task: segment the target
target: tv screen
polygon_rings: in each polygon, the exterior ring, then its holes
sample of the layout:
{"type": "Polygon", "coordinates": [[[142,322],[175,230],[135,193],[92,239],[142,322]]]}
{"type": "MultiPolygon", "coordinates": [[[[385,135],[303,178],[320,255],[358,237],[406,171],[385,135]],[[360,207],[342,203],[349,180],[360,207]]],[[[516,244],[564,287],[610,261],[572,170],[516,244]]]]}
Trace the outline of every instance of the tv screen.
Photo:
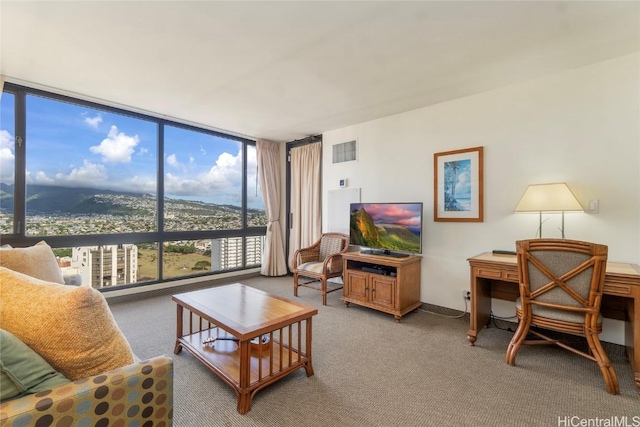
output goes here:
{"type": "Polygon", "coordinates": [[[350,244],[368,248],[386,251],[396,251],[416,253],[421,253],[422,231],[422,211],[423,203],[350,203],[350,244]]]}

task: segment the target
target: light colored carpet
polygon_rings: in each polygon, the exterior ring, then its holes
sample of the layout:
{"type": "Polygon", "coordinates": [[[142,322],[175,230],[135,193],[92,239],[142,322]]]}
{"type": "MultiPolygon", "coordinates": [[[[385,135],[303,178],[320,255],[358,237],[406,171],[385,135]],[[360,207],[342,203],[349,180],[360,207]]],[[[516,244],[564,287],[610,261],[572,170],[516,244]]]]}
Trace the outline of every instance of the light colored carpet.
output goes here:
{"type": "MultiPolygon", "coordinates": [[[[328,306],[322,306],[320,292],[300,287],[298,301],[318,308],[319,314],[313,318],[313,363],[315,375],[307,378],[303,369],[256,393],[251,411],[244,415],[237,414],[235,392],[186,351],[174,356],[176,306],[169,294],[110,303],[114,316],[138,356],[144,358],[162,354],[172,355],[174,362],[174,426],[458,426],[558,426],[562,420],[617,419],[640,422],[640,392],[634,385],[630,366],[620,346],[606,346],[620,381],[621,395],[613,396],[606,392],[597,364],[553,346],[525,346],[519,352],[515,367],[506,365],[504,357],[512,332],[490,327],[482,331],[475,347],[469,346],[466,337],[469,320],[450,318],[419,311],[409,314],[398,324],[391,315],[352,305],[348,309],[340,299],[341,291],[328,294],[328,306]]],[[[246,284],[293,300],[292,277],[271,278],[257,277],[241,281],[246,284]]],[[[186,292],[181,288],[173,293],[186,292]]]]}

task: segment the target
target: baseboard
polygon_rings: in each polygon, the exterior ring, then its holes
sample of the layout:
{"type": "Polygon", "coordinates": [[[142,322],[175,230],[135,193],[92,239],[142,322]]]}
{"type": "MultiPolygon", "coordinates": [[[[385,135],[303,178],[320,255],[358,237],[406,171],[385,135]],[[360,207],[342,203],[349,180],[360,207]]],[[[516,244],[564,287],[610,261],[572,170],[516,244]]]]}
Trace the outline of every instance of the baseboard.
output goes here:
{"type": "MultiPolygon", "coordinates": [[[[103,292],[109,304],[123,302],[138,300],[161,295],[174,294],[183,293],[218,285],[226,284],[230,283],[230,277],[221,277],[213,278],[207,277],[197,281],[183,282],[165,282],[161,288],[145,289],[145,285],[134,288],[136,292],[125,293],[113,296],[103,292]]],[[[242,280],[261,276],[257,271],[244,274],[236,274],[232,276],[233,280],[239,282],[243,281],[242,280]]]]}

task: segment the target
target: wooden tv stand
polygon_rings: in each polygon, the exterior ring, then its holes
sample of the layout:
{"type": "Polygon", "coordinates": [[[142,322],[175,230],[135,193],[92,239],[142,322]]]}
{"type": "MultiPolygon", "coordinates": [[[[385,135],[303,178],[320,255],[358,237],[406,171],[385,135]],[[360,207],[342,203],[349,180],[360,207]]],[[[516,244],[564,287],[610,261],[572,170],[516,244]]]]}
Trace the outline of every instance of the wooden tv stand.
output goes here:
{"type": "Polygon", "coordinates": [[[380,255],[370,255],[357,252],[348,252],[343,254],[343,275],[344,283],[342,299],[347,307],[352,303],[370,308],[394,315],[397,322],[406,314],[420,307],[421,256],[412,255],[402,258],[397,258],[380,255]]]}

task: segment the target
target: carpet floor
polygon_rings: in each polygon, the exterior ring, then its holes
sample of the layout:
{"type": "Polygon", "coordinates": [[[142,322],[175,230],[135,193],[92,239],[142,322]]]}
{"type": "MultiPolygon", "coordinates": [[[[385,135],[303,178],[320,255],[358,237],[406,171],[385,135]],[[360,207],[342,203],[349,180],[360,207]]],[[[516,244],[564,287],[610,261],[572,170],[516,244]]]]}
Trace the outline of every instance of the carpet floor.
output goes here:
{"type": "MultiPolygon", "coordinates": [[[[242,416],[236,412],[236,396],[231,388],[186,351],[174,356],[176,305],[168,294],[110,302],[114,317],[137,355],[142,358],[165,354],[172,356],[174,363],[174,426],[429,426],[513,426],[640,425],[640,389],[635,387],[629,362],[621,346],[605,345],[619,379],[621,395],[607,394],[600,371],[595,363],[553,346],[523,346],[516,359],[517,366],[506,365],[505,352],[513,332],[497,327],[486,328],[480,333],[475,348],[468,345],[466,334],[469,325],[466,317],[454,318],[419,310],[405,316],[400,323],[395,323],[393,316],[355,305],[347,308],[340,299],[341,291],[328,294],[328,306],[322,306],[320,292],[300,287],[298,301],[318,308],[319,312],[313,319],[313,364],[315,375],[307,378],[303,368],[258,392],[248,413],[242,416]]],[[[257,277],[241,280],[244,284],[294,300],[291,277],[269,278],[257,277]]],[[[186,290],[174,288],[176,294],[186,290]]]]}

